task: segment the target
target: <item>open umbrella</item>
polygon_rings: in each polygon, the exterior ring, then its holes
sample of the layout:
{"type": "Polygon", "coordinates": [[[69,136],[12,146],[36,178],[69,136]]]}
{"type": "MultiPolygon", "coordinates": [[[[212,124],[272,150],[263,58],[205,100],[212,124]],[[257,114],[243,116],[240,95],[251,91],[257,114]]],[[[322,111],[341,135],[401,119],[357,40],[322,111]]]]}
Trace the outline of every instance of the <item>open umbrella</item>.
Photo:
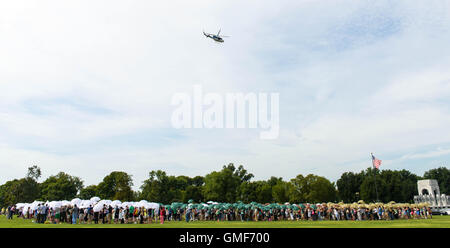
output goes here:
{"type": "Polygon", "coordinates": [[[77,198],[75,198],[71,200],[71,204],[72,206],[76,205],[79,206],[81,202],[81,199],[77,198]]]}
{"type": "Polygon", "coordinates": [[[34,201],[31,205],[30,207],[33,211],[37,209],[39,204],[40,204],[44,203],[40,201],[34,201]]]}
{"type": "Polygon", "coordinates": [[[50,208],[55,208],[53,209],[57,208],[61,208],[62,204],[61,201],[51,201],[53,202],[49,202],[48,205],[50,208]]]}
{"type": "Polygon", "coordinates": [[[21,209],[25,207],[26,203],[17,203],[16,206],[16,208],[21,209]]]}
{"type": "Polygon", "coordinates": [[[159,209],[160,204],[152,202],[148,203],[148,204],[146,208],[149,209],[159,209]]]}
{"type": "Polygon", "coordinates": [[[80,203],[79,207],[82,208],[88,208],[89,206],[93,206],[95,203],[89,200],[82,200],[80,203]]]}
{"type": "Polygon", "coordinates": [[[109,207],[112,202],[111,200],[99,200],[101,201],[97,202],[97,204],[104,205],[107,207],[109,207]]]}
{"type": "Polygon", "coordinates": [[[110,205],[114,208],[117,206],[118,207],[120,207],[122,203],[120,200],[115,200],[113,201],[112,201],[110,205]]]}
{"type": "Polygon", "coordinates": [[[104,206],[102,205],[104,204],[98,204],[98,203],[93,207],[93,211],[96,212],[100,212],[100,210],[102,210],[104,206]]]}

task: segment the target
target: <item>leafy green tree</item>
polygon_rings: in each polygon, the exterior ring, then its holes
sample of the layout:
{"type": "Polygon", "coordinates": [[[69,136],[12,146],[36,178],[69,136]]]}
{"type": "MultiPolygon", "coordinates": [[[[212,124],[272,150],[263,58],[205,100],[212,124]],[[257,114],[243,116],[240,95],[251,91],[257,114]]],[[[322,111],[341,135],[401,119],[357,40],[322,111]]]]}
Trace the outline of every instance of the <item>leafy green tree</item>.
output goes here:
{"type": "Polygon", "coordinates": [[[27,175],[25,178],[12,180],[5,183],[4,185],[0,186],[0,206],[11,205],[22,202],[31,202],[39,198],[40,194],[40,186],[37,181],[41,174],[40,168],[36,166],[29,167],[27,175]]]}
{"type": "Polygon", "coordinates": [[[272,187],[272,195],[275,203],[276,202],[280,203],[289,202],[290,200],[290,196],[292,193],[294,189],[292,184],[288,182],[280,181],[272,187]]]}
{"type": "Polygon", "coordinates": [[[310,174],[304,177],[300,174],[295,178],[290,180],[294,189],[291,194],[290,200],[293,202],[306,202],[313,203],[324,202],[337,201],[337,193],[334,184],[327,179],[316,175],[310,174]]]}
{"type": "Polygon", "coordinates": [[[253,182],[257,185],[256,190],[256,202],[265,203],[271,203],[273,202],[272,191],[272,187],[269,181],[255,181],[257,182],[253,182]]]}
{"type": "Polygon", "coordinates": [[[243,182],[239,185],[238,194],[237,198],[243,202],[245,203],[249,203],[255,201],[257,201],[257,189],[258,185],[253,182],[246,181],[244,182],[243,182]]]}
{"type": "Polygon", "coordinates": [[[63,172],[59,172],[56,176],[51,176],[44,181],[41,185],[41,199],[46,201],[61,200],[66,199],[64,200],[69,200],[74,198],[77,194],[79,190],[83,188],[83,183],[81,179],[77,177],[69,175],[63,172]]]}
{"type": "Polygon", "coordinates": [[[445,167],[438,167],[440,168],[432,169],[430,170],[425,172],[423,178],[426,179],[434,179],[438,181],[440,192],[441,194],[445,194],[449,195],[450,193],[450,169],[449,169],[445,167]]]}
{"type": "Polygon", "coordinates": [[[362,175],[360,173],[346,172],[341,175],[340,179],[338,179],[336,183],[338,190],[338,194],[340,199],[345,202],[357,202],[359,199],[358,193],[360,192],[360,187],[362,183],[363,179],[362,175]]]}
{"type": "MultiPolygon", "coordinates": [[[[7,181],[4,185],[0,186],[0,199],[2,202],[3,206],[16,204],[17,203],[30,202],[36,200],[35,195],[33,195],[27,194],[27,190],[26,189],[30,182],[29,182],[27,178],[23,178],[21,179],[15,179],[11,181],[7,181]]],[[[38,195],[37,193],[36,196],[38,195]]]]}
{"type": "Polygon", "coordinates": [[[149,174],[149,179],[145,180],[141,188],[141,193],[140,198],[155,202],[168,203],[172,198],[172,196],[169,196],[167,191],[169,183],[169,178],[165,172],[161,170],[151,171],[149,174]]]}
{"type": "Polygon", "coordinates": [[[183,199],[181,201],[186,202],[191,199],[195,202],[200,202],[204,201],[203,192],[204,178],[200,176],[197,176],[193,178],[189,178],[188,182],[189,182],[188,186],[183,190],[182,191],[183,199]]]}
{"type": "Polygon", "coordinates": [[[40,178],[41,174],[41,171],[39,167],[35,165],[33,166],[28,168],[27,176],[23,179],[21,179],[20,189],[23,193],[22,200],[21,198],[22,202],[30,202],[35,200],[39,198],[40,194],[40,184],[36,181],[40,178]]]}
{"type": "Polygon", "coordinates": [[[247,203],[255,201],[258,202],[263,202],[265,203],[274,202],[274,199],[272,191],[274,186],[278,184],[276,183],[283,182],[281,178],[272,177],[266,181],[256,181],[252,182],[248,181],[243,181],[239,186],[237,199],[247,203]]]}
{"type": "Polygon", "coordinates": [[[417,196],[417,181],[421,179],[420,177],[414,174],[407,170],[402,170],[398,172],[399,174],[400,179],[398,182],[401,188],[398,198],[394,199],[394,201],[399,202],[413,202],[413,199],[416,194],[417,196]]]}
{"type": "Polygon", "coordinates": [[[80,190],[78,197],[82,199],[89,199],[93,197],[98,195],[98,186],[96,185],[92,185],[85,187],[80,190]]]}
{"type": "Polygon", "coordinates": [[[203,201],[202,189],[203,187],[204,181],[203,177],[199,176],[192,178],[185,176],[168,176],[165,171],[158,170],[149,172],[149,178],[145,180],[141,188],[140,199],[145,199],[151,201],[165,203],[167,204],[173,202],[186,202],[191,199],[197,202],[203,201]]]}
{"type": "Polygon", "coordinates": [[[41,174],[41,170],[40,169],[37,165],[33,165],[33,166],[28,168],[27,178],[30,178],[35,180],[36,181],[40,178],[41,174]]]}
{"type": "Polygon", "coordinates": [[[368,168],[365,172],[361,172],[363,176],[363,181],[361,185],[360,195],[362,200],[366,202],[375,202],[380,201],[384,202],[385,198],[382,197],[386,195],[387,190],[387,186],[385,180],[380,176],[380,172],[378,169],[368,168]],[[377,197],[377,191],[378,193],[378,200],[377,197]]]}
{"type": "Polygon", "coordinates": [[[236,200],[240,200],[246,203],[253,202],[253,201],[258,202],[263,202],[265,203],[272,202],[273,197],[272,196],[272,188],[268,181],[256,181],[252,182],[246,181],[241,183],[238,187],[238,192],[236,200]]]}
{"type": "Polygon", "coordinates": [[[8,181],[4,184],[0,186],[0,206],[4,207],[5,206],[9,206],[19,202],[21,201],[17,199],[20,197],[20,192],[17,192],[18,187],[15,185],[19,184],[19,180],[17,179],[13,179],[15,180],[8,181]]]}
{"type": "Polygon", "coordinates": [[[418,177],[410,172],[406,170],[397,171],[389,170],[382,170],[380,173],[381,180],[380,184],[384,182],[385,186],[380,188],[384,191],[379,192],[380,197],[379,197],[381,201],[386,202],[392,201],[399,202],[412,202],[417,190],[417,183],[418,177]]]}
{"type": "MultiPolygon", "coordinates": [[[[168,200],[171,202],[179,202],[183,201],[186,202],[190,199],[191,199],[186,193],[187,188],[192,185],[191,184],[191,178],[190,178],[186,176],[168,176],[168,185],[166,185],[167,190],[168,194],[171,199],[168,200]]],[[[189,189],[192,190],[192,188],[189,189]]]]}
{"type": "Polygon", "coordinates": [[[119,200],[124,201],[130,201],[134,200],[134,193],[132,189],[133,184],[132,179],[130,175],[124,172],[115,171],[104,177],[103,181],[98,185],[97,190],[98,196],[103,199],[119,200]]]}
{"type": "Polygon", "coordinates": [[[247,172],[241,164],[237,169],[231,162],[228,166],[224,166],[220,172],[215,171],[205,176],[204,197],[208,200],[218,201],[225,202],[235,202],[239,195],[238,189],[239,191],[240,185],[244,182],[248,182],[253,176],[253,174],[247,172]]]}

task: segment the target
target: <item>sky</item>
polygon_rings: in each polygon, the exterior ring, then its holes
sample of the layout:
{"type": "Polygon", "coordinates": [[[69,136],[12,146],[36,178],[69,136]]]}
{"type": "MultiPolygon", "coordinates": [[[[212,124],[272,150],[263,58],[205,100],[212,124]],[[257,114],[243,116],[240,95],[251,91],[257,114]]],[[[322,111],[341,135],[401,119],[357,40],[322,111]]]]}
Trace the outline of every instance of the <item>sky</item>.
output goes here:
{"type": "Polygon", "coordinates": [[[449,168],[450,146],[450,1],[340,1],[288,1],[282,0],[252,1],[209,1],[205,0],[177,1],[93,1],[19,0],[1,2],[0,10],[0,183],[25,176],[28,166],[37,165],[42,169],[42,180],[61,171],[82,178],[85,186],[98,183],[111,171],[124,171],[132,175],[135,190],[139,188],[151,170],[164,170],[170,175],[205,175],[229,163],[243,166],[255,176],[254,180],[264,180],[274,176],[289,180],[299,174],[317,174],[336,181],[344,171],[358,172],[371,166],[370,152],[383,161],[380,169],[409,170],[421,176],[425,171],[442,166],[449,168]],[[256,129],[176,129],[170,124],[174,108],[170,99],[178,92],[192,93],[194,85],[201,85],[204,92],[225,93],[279,92],[280,131],[278,139],[261,140],[256,129]],[[220,28],[227,37],[222,45],[203,36],[202,31],[216,33],[220,28]]]}

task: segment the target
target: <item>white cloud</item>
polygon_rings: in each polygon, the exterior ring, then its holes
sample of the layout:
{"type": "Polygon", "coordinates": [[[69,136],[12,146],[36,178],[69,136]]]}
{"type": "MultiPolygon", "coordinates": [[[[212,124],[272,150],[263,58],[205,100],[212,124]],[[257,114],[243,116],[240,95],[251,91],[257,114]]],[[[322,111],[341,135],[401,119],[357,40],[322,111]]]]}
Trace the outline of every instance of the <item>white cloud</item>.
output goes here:
{"type": "Polygon", "coordinates": [[[401,157],[401,159],[411,159],[428,158],[432,158],[448,154],[450,154],[450,149],[447,149],[439,147],[438,149],[421,153],[413,154],[408,154],[401,157]]]}

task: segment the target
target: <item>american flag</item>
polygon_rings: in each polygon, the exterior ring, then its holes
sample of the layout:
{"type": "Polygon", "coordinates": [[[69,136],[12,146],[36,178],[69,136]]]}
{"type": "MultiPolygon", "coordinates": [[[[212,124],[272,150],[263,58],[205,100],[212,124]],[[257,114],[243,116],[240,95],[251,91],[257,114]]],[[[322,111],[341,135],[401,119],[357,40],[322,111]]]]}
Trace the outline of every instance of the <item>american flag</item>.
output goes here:
{"type": "Polygon", "coordinates": [[[372,162],[374,167],[378,169],[379,169],[380,166],[382,161],[376,158],[375,158],[373,154],[371,154],[372,156],[372,162]]]}

